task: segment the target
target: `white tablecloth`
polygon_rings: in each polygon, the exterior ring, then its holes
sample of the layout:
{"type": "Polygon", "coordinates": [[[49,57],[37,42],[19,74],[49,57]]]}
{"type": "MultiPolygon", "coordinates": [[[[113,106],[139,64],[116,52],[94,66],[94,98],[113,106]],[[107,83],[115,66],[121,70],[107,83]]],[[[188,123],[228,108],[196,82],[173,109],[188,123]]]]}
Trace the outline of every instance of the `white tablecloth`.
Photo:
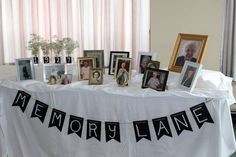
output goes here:
{"type": "Polygon", "coordinates": [[[171,73],[168,81],[168,89],[164,92],[160,92],[150,89],[141,89],[141,75],[135,75],[129,83],[129,87],[118,87],[111,76],[105,76],[104,85],[94,86],[88,86],[86,81],[75,82],[69,85],[64,86],[60,85],[52,86],[36,81],[28,81],[20,82],[4,81],[0,82],[0,156],[3,157],[157,157],[227,157],[236,150],[235,142],[230,113],[229,105],[235,102],[232,92],[231,79],[218,72],[203,70],[198,80],[195,90],[191,93],[176,89],[174,84],[179,74],[171,73]],[[205,102],[205,104],[214,123],[205,122],[200,129],[189,108],[205,102]],[[171,116],[182,111],[185,112],[193,131],[184,130],[178,135],[171,116]],[[158,139],[157,138],[152,119],[167,117],[172,135],[171,137],[165,135],[158,139]],[[120,128],[120,142],[114,140],[106,141],[105,122],[119,122],[120,128]],[[136,140],[134,121],[148,120],[148,126],[150,134],[150,140],[143,138],[139,141],[136,140]],[[84,118],[82,133],[80,138],[77,134],[68,134],[69,122],[70,115],[84,118]],[[88,121],[92,120],[101,122],[101,136],[100,141],[95,138],[87,139],[88,121]],[[53,110],[54,109],[60,110],[66,114],[63,126],[61,131],[55,127],[49,127],[53,110]],[[43,124],[37,117],[31,118],[36,101],[42,102],[49,105],[43,124]],[[31,97],[28,104],[23,112],[19,106],[12,106],[13,103],[19,90],[28,93],[31,97]]]}

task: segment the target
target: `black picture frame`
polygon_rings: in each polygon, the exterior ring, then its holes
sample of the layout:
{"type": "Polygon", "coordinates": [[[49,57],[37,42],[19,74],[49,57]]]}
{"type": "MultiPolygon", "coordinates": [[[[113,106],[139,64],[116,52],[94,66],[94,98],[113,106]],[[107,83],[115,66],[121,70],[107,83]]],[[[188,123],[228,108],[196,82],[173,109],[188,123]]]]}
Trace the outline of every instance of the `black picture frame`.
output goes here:
{"type": "Polygon", "coordinates": [[[115,74],[115,70],[116,62],[117,58],[129,58],[129,52],[127,51],[110,51],[109,67],[109,69],[108,73],[109,75],[113,75],[115,74]]]}

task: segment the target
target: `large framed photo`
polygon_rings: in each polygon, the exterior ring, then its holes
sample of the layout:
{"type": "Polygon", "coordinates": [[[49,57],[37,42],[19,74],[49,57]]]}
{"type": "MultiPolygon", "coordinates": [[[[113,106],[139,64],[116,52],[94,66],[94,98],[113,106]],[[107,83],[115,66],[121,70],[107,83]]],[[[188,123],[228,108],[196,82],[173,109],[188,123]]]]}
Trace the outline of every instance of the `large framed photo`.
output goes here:
{"type": "Polygon", "coordinates": [[[44,82],[46,82],[50,84],[60,84],[61,80],[63,74],[65,74],[65,64],[44,64],[43,67],[43,78],[44,82]]]}
{"type": "Polygon", "coordinates": [[[143,76],[142,88],[149,88],[159,91],[165,91],[167,81],[168,77],[169,71],[159,69],[147,68],[143,76]]]}
{"type": "Polygon", "coordinates": [[[94,57],[95,59],[95,64],[96,68],[104,68],[104,50],[84,50],[84,57],[94,57]]]}
{"type": "Polygon", "coordinates": [[[186,61],[181,72],[181,74],[178,81],[178,88],[190,91],[191,92],[194,88],[196,84],[197,79],[199,75],[200,69],[201,71],[202,66],[201,64],[193,63],[195,62],[186,61]]]}
{"type": "Polygon", "coordinates": [[[128,80],[130,79],[132,71],[131,68],[131,60],[133,59],[129,58],[119,58],[121,57],[117,58],[116,66],[115,71],[115,75],[114,75],[116,79],[118,85],[121,86],[126,86],[128,84],[128,80]]]}
{"type": "Polygon", "coordinates": [[[15,62],[17,70],[17,79],[18,81],[27,80],[31,80],[35,79],[34,64],[33,58],[22,58],[20,59],[16,59],[15,62]]]}
{"type": "Polygon", "coordinates": [[[173,51],[171,59],[169,63],[169,70],[172,71],[177,72],[181,72],[182,67],[183,68],[185,61],[189,61],[197,63],[201,63],[203,58],[204,52],[206,45],[208,36],[206,35],[185,34],[184,34],[180,33],[177,38],[175,45],[174,51],[173,51]]]}
{"type": "Polygon", "coordinates": [[[89,80],[89,85],[98,85],[103,84],[103,68],[92,68],[90,69],[89,80]]]}
{"type": "Polygon", "coordinates": [[[138,55],[137,66],[138,64],[137,68],[137,72],[140,73],[142,73],[142,75],[145,71],[149,63],[152,59],[153,55],[153,53],[149,52],[139,52],[138,55]]]}
{"type": "Polygon", "coordinates": [[[108,71],[109,75],[114,75],[115,71],[116,61],[118,57],[127,58],[129,58],[129,52],[125,51],[111,51],[110,53],[109,68],[109,73],[108,71]]]}
{"type": "Polygon", "coordinates": [[[95,58],[91,57],[78,57],[77,61],[78,67],[78,80],[89,80],[89,74],[90,68],[95,68],[95,58]]]}

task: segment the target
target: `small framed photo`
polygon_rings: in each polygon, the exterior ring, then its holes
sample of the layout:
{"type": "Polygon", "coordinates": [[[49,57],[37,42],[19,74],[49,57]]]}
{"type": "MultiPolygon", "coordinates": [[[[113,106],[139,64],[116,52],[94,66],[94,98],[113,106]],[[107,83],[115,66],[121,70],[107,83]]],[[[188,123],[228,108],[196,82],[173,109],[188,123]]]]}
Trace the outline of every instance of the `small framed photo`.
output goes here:
{"type": "Polygon", "coordinates": [[[200,69],[201,71],[202,66],[201,64],[193,63],[195,62],[186,61],[180,75],[178,82],[178,88],[190,91],[191,92],[194,88],[196,84],[197,79],[199,75],[200,69]]]}
{"type": "Polygon", "coordinates": [[[145,72],[143,77],[142,88],[151,88],[158,91],[165,91],[167,81],[168,77],[169,71],[159,69],[147,68],[145,72]]]}
{"type": "Polygon", "coordinates": [[[92,68],[90,69],[89,80],[89,85],[99,85],[103,84],[103,68],[92,68]]]}
{"type": "Polygon", "coordinates": [[[115,70],[115,74],[114,76],[116,80],[118,85],[121,86],[126,86],[128,84],[128,80],[130,80],[132,71],[131,68],[131,60],[133,59],[129,58],[117,58],[116,66],[115,70]]]}
{"type": "Polygon", "coordinates": [[[147,67],[150,68],[159,69],[160,67],[160,62],[159,61],[155,61],[151,60],[148,64],[147,67]]]}
{"type": "Polygon", "coordinates": [[[125,51],[111,51],[110,53],[109,68],[109,73],[108,71],[109,75],[114,75],[115,73],[115,71],[116,61],[118,57],[127,58],[129,58],[129,52],[125,51]]]}
{"type": "Polygon", "coordinates": [[[138,58],[137,62],[138,66],[137,67],[137,71],[138,73],[142,73],[142,75],[145,71],[149,63],[152,59],[153,55],[153,53],[149,52],[139,52],[138,54],[138,58]]]}
{"type": "Polygon", "coordinates": [[[72,83],[72,74],[63,74],[61,78],[61,83],[62,85],[66,85],[72,83]]]}
{"type": "Polygon", "coordinates": [[[83,51],[84,53],[84,57],[94,57],[95,59],[95,67],[98,68],[104,68],[104,50],[85,50],[83,51]]]}
{"type": "Polygon", "coordinates": [[[56,76],[52,75],[50,75],[48,80],[48,84],[53,85],[57,84],[57,80],[56,76]]]}
{"type": "Polygon", "coordinates": [[[168,69],[171,71],[177,72],[181,72],[182,69],[184,65],[185,61],[189,61],[197,63],[201,63],[203,58],[204,52],[206,45],[208,36],[206,35],[185,34],[184,34],[180,33],[177,38],[175,45],[174,50],[172,54],[171,60],[170,60],[168,69]]]}
{"type": "Polygon", "coordinates": [[[56,79],[56,84],[60,84],[62,75],[65,73],[65,64],[44,64],[43,67],[43,78],[44,82],[49,82],[47,83],[51,84],[50,79],[50,78],[54,78],[52,77],[53,75],[56,79]]]}
{"type": "Polygon", "coordinates": [[[15,62],[17,70],[17,79],[18,81],[27,80],[31,80],[35,79],[34,64],[33,58],[22,58],[20,59],[16,59],[15,62]]]}
{"type": "Polygon", "coordinates": [[[78,57],[77,61],[78,67],[78,80],[89,80],[89,76],[90,68],[95,68],[95,58],[91,57],[78,57]]]}

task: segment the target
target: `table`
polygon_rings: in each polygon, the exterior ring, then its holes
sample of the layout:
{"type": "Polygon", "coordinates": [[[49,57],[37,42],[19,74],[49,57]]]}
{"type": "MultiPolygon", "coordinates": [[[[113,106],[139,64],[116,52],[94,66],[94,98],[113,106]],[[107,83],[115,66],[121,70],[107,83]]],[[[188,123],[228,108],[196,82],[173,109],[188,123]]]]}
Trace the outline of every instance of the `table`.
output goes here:
{"type": "Polygon", "coordinates": [[[111,76],[105,76],[104,85],[94,86],[87,85],[87,81],[75,82],[69,85],[64,86],[60,85],[54,86],[47,85],[38,81],[32,81],[16,82],[4,80],[0,82],[0,156],[5,157],[99,157],[189,157],[227,157],[236,150],[235,141],[231,119],[229,106],[235,102],[232,92],[232,79],[225,76],[219,72],[203,70],[197,82],[196,87],[192,93],[174,88],[179,74],[175,73],[170,73],[168,81],[168,89],[164,92],[160,92],[150,89],[141,89],[141,84],[142,75],[134,75],[128,87],[118,87],[111,76]]]}

